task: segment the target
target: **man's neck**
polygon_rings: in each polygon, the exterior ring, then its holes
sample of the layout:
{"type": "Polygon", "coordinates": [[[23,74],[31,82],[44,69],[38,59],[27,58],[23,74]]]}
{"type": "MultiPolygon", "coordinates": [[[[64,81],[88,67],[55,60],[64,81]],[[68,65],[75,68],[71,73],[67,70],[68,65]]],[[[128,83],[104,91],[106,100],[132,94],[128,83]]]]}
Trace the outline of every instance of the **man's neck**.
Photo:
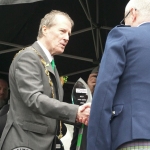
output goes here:
{"type": "Polygon", "coordinates": [[[39,40],[37,41],[40,46],[44,52],[47,57],[50,63],[54,58],[53,57],[48,50],[43,44],[41,41],[42,40],[39,40]]]}

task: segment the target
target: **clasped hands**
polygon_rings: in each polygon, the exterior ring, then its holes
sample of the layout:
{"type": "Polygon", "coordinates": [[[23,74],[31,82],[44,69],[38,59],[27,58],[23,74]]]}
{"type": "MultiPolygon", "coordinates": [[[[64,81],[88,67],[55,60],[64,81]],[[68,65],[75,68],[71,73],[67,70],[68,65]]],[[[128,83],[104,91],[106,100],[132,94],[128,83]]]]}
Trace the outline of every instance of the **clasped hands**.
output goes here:
{"type": "Polygon", "coordinates": [[[77,115],[76,121],[82,123],[86,125],[88,125],[89,117],[90,113],[91,103],[86,103],[80,106],[79,107],[77,115]]]}

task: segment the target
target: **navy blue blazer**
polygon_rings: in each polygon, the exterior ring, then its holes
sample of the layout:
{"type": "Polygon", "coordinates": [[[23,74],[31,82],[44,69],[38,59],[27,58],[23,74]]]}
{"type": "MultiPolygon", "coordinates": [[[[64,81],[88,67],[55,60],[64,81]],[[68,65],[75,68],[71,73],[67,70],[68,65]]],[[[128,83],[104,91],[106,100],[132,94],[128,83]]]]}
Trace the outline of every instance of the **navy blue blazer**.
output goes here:
{"type": "Polygon", "coordinates": [[[123,143],[133,140],[138,139],[150,139],[150,23],[145,23],[137,27],[116,27],[110,31],[107,40],[98,75],[92,103],[91,111],[88,128],[87,145],[87,150],[116,150],[117,147],[123,143]]]}

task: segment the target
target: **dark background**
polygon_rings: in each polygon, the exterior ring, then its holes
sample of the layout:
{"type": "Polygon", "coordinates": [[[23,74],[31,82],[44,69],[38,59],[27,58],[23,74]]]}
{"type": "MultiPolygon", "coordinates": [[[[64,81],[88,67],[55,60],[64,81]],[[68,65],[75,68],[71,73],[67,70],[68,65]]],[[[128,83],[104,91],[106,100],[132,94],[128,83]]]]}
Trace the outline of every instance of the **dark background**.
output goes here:
{"type": "Polygon", "coordinates": [[[58,71],[60,75],[68,75],[68,82],[64,86],[65,96],[64,101],[71,103],[71,92],[74,84],[80,77],[87,81],[88,76],[93,68],[99,65],[104,49],[107,36],[111,28],[117,26],[124,16],[124,9],[128,1],[129,0],[46,0],[33,3],[29,3],[12,5],[0,5],[0,77],[5,78],[8,82],[8,77],[9,67],[15,54],[22,48],[33,43],[36,39],[41,18],[43,18],[45,14],[55,9],[63,11],[68,13],[74,21],[75,25],[72,32],[72,35],[63,55],[55,56],[55,60],[58,71]],[[89,29],[93,27],[93,30],[89,29]]]}

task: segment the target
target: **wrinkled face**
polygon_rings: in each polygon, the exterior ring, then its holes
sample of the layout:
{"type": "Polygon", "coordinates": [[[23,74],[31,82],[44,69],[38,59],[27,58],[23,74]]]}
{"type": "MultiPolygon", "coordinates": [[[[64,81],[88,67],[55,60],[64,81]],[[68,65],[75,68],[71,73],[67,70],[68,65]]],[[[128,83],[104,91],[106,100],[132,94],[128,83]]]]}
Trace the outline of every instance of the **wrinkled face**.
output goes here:
{"type": "Polygon", "coordinates": [[[43,32],[45,40],[46,48],[48,49],[52,56],[53,55],[57,55],[63,53],[66,46],[69,40],[69,36],[71,35],[71,27],[72,29],[71,23],[66,17],[61,15],[57,15],[55,19],[55,23],[52,27],[48,28],[45,25],[43,28],[43,32]]]}
{"type": "Polygon", "coordinates": [[[8,86],[6,82],[0,79],[0,100],[4,100],[7,99],[8,95],[8,86]]]}

